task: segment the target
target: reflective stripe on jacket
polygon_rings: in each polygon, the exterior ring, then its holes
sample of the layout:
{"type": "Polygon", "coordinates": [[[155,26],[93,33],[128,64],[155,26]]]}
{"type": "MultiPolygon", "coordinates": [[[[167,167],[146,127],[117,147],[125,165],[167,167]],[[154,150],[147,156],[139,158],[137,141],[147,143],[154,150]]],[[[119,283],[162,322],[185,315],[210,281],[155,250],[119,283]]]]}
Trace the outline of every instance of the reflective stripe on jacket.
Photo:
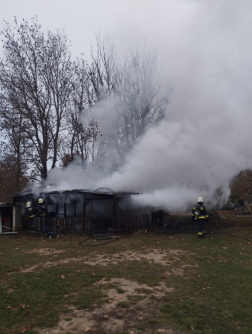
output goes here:
{"type": "Polygon", "coordinates": [[[204,220],[208,218],[208,214],[206,209],[203,203],[197,203],[192,209],[192,216],[195,220],[200,219],[204,219],[204,220]]]}

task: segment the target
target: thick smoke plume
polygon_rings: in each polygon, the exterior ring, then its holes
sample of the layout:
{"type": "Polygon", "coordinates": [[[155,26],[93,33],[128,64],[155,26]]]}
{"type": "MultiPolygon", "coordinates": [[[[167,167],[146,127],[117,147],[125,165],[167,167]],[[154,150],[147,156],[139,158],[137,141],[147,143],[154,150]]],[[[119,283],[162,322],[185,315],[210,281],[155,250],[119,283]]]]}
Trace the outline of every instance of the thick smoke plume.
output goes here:
{"type": "MultiPolygon", "coordinates": [[[[252,4],[248,1],[214,1],[191,1],[190,19],[180,23],[182,27],[176,30],[176,36],[171,38],[171,33],[164,31],[161,39],[160,31],[156,31],[155,45],[167,36],[167,45],[160,47],[160,56],[166,59],[166,73],[160,80],[171,83],[172,88],[165,118],[159,125],[148,130],[126,157],[124,165],[117,171],[111,174],[90,176],[78,165],[74,164],[63,171],[51,170],[47,182],[47,190],[53,190],[48,184],[55,184],[54,189],[61,190],[65,189],[109,187],[115,191],[132,191],[144,193],[133,198],[137,205],[151,205],[171,210],[183,210],[200,196],[213,204],[227,201],[229,194],[229,182],[240,170],[251,167],[251,144],[252,140],[251,123],[251,109],[252,101],[251,86],[252,68],[251,64],[252,54],[252,40],[250,34],[252,30],[252,4]]],[[[155,37],[155,29],[151,34],[150,47],[155,37]]],[[[185,6],[184,1],[178,3],[185,6]]],[[[109,116],[112,110],[108,110],[109,116]]]]}

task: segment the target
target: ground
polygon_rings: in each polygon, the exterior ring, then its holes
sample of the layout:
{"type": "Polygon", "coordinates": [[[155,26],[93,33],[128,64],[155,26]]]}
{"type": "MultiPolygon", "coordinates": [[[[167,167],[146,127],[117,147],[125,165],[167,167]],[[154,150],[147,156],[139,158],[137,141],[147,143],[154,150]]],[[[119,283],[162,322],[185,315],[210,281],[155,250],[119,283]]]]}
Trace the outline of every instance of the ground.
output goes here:
{"type": "MultiPolygon", "coordinates": [[[[119,278],[103,278],[95,283],[94,286],[101,288],[107,295],[103,298],[108,301],[95,310],[85,309],[80,311],[73,306],[68,306],[69,314],[68,312],[67,322],[64,312],[60,317],[58,325],[50,329],[36,329],[38,333],[45,334],[71,333],[94,332],[99,332],[103,331],[119,333],[126,327],[134,326],[135,321],[143,321],[146,316],[142,310],[148,305],[150,309],[154,308],[152,312],[155,312],[155,304],[154,300],[159,300],[167,294],[175,291],[165,285],[165,278],[169,276],[183,276],[186,263],[180,268],[173,268],[166,270],[160,278],[160,283],[156,286],[150,288],[147,284],[139,283],[131,279],[119,278]],[[118,304],[127,309],[128,316],[124,317],[126,312],[118,311],[118,304]],[[133,301],[132,306],[127,304],[129,300],[133,301]]],[[[146,253],[134,251],[128,251],[112,254],[108,257],[95,252],[92,253],[92,259],[86,256],[81,256],[56,260],[58,254],[65,252],[64,250],[57,250],[50,248],[37,248],[26,253],[29,254],[38,254],[42,256],[53,256],[53,261],[42,261],[31,267],[27,266],[20,268],[20,272],[25,273],[32,272],[41,268],[47,268],[69,263],[80,263],[91,266],[102,266],[100,267],[116,266],[136,261],[145,262],[149,264],[159,264],[165,267],[170,266],[174,260],[178,260],[183,251],[170,248],[168,252],[164,251],[161,252],[157,249],[152,249],[151,252],[146,253]]],[[[158,332],[169,333],[179,333],[167,328],[157,329],[158,332]]],[[[135,333],[134,330],[128,332],[135,333]]]]}
{"type": "Polygon", "coordinates": [[[150,230],[114,240],[97,240],[93,238],[88,239],[84,236],[70,235],[52,239],[42,238],[38,235],[23,232],[13,236],[0,236],[0,332],[4,334],[27,333],[53,334],[106,333],[116,334],[155,333],[179,334],[192,333],[204,334],[215,333],[251,334],[252,320],[250,320],[252,296],[252,263],[251,258],[252,216],[230,216],[224,212],[220,221],[208,224],[206,240],[197,239],[196,226],[188,223],[180,225],[178,232],[170,228],[150,230]]]}

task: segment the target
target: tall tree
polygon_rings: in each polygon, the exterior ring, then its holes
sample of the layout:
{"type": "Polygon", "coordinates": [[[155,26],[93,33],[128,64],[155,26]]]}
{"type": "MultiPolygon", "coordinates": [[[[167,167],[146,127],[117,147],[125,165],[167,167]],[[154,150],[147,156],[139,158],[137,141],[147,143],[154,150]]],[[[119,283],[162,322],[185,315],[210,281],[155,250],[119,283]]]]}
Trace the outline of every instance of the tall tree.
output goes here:
{"type": "Polygon", "coordinates": [[[126,57],[121,66],[118,62],[112,47],[107,46],[98,35],[97,40],[97,54],[92,57],[93,61],[89,69],[89,73],[93,96],[91,107],[105,99],[112,99],[111,107],[115,110],[113,123],[115,129],[108,134],[100,138],[97,150],[101,158],[107,155],[107,154],[115,149],[122,162],[124,159],[125,153],[129,151],[135,143],[145,132],[148,128],[156,125],[159,121],[163,119],[168,100],[169,91],[166,86],[160,80],[161,74],[161,70],[157,54],[148,53],[144,47],[141,51],[137,51],[126,57]],[[106,145],[110,146],[109,151],[106,145]]]}
{"type": "Polygon", "coordinates": [[[64,153],[64,157],[69,155],[70,161],[74,161],[74,157],[79,156],[84,164],[84,163],[92,153],[93,141],[98,132],[98,129],[92,126],[92,118],[88,115],[88,111],[93,100],[90,79],[88,72],[89,68],[87,63],[83,58],[77,60],[74,64],[73,86],[73,90],[71,94],[71,99],[67,115],[68,124],[69,124],[68,134],[66,138],[66,149],[64,153]]]}
{"type": "Polygon", "coordinates": [[[121,150],[121,154],[126,151],[130,150],[134,144],[146,131],[149,128],[156,125],[159,121],[163,119],[166,106],[168,103],[168,90],[164,90],[160,82],[160,70],[157,55],[149,53],[143,48],[141,52],[137,50],[137,51],[128,58],[126,58],[119,72],[121,77],[117,81],[117,94],[119,98],[116,108],[120,119],[119,122],[119,131],[117,139],[121,145],[117,145],[118,149],[121,150]]]}
{"type": "Polygon", "coordinates": [[[33,148],[32,162],[40,173],[42,179],[46,179],[49,164],[54,169],[59,157],[59,149],[61,144],[65,137],[65,132],[67,128],[66,113],[68,109],[70,98],[73,88],[72,82],[73,72],[73,63],[72,63],[66,36],[60,32],[53,33],[49,31],[45,35],[41,30],[40,26],[34,18],[30,24],[24,21],[19,25],[16,19],[14,33],[9,23],[5,23],[2,33],[4,37],[3,43],[4,55],[0,62],[0,85],[1,113],[2,119],[6,120],[6,124],[11,122],[19,128],[25,138],[33,148]]]}
{"type": "Polygon", "coordinates": [[[231,194],[230,196],[232,200],[236,200],[240,197],[242,196],[249,197],[249,200],[251,200],[252,190],[252,170],[248,169],[244,170],[241,170],[239,174],[234,177],[230,184],[231,194]]]}
{"type": "Polygon", "coordinates": [[[89,92],[88,90],[89,102],[90,106],[92,106],[96,103],[101,100],[112,96],[116,92],[117,70],[116,62],[116,58],[113,46],[106,43],[102,40],[99,34],[96,37],[96,52],[95,54],[91,48],[91,56],[92,60],[88,67],[88,76],[90,81],[89,92]]]}
{"type": "Polygon", "coordinates": [[[29,168],[29,164],[30,156],[32,156],[32,149],[30,145],[29,141],[26,135],[22,130],[23,124],[23,120],[21,115],[17,114],[10,114],[9,117],[14,115],[14,119],[3,119],[1,123],[2,136],[5,140],[1,143],[2,145],[2,152],[5,162],[12,160],[11,161],[12,165],[12,169],[15,169],[15,175],[12,181],[15,185],[16,191],[22,191],[23,184],[21,180],[24,174],[26,174],[29,168]],[[13,166],[15,161],[15,167],[13,166]]]}
{"type": "Polygon", "coordinates": [[[0,201],[5,202],[7,198],[6,198],[8,194],[18,192],[22,189],[29,184],[29,179],[25,171],[24,164],[17,165],[17,158],[15,154],[6,152],[3,156],[0,162],[0,201]],[[18,179],[17,177],[18,174],[18,179]]]}

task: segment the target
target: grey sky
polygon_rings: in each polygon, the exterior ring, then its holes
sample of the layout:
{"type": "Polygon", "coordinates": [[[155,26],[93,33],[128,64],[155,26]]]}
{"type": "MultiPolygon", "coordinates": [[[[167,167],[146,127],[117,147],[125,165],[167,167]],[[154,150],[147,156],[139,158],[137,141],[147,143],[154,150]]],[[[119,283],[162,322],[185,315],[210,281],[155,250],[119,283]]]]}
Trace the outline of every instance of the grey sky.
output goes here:
{"type": "Polygon", "coordinates": [[[0,16],[1,20],[5,19],[9,22],[13,22],[14,15],[19,20],[23,19],[28,20],[37,15],[39,21],[44,29],[56,30],[57,29],[64,29],[68,37],[72,42],[72,50],[76,55],[82,52],[88,52],[90,43],[94,38],[94,33],[100,32],[104,36],[108,38],[113,42],[120,45],[122,50],[135,45],[143,40],[151,40],[155,46],[174,40],[178,32],[195,11],[197,11],[198,5],[198,1],[189,0],[185,1],[179,0],[174,1],[168,0],[64,0],[0,0],[0,16]]]}

